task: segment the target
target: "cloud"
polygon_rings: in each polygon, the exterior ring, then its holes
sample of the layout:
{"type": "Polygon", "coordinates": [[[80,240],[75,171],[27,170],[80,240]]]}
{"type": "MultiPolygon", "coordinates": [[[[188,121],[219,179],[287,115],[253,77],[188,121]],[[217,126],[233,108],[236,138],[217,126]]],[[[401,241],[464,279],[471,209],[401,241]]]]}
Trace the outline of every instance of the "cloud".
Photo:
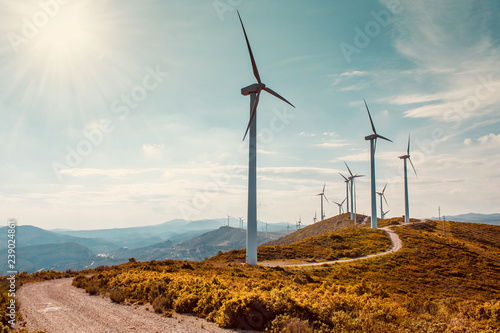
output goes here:
{"type": "Polygon", "coordinates": [[[142,145],[142,149],[145,153],[149,153],[150,154],[159,152],[164,149],[164,144],[144,144],[142,145]]]}
{"type": "Polygon", "coordinates": [[[488,143],[500,144],[500,134],[497,134],[491,133],[489,134],[478,138],[478,141],[482,144],[490,144],[488,143]]]}
{"type": "Polygon", "coordinates": [[[464,141],[464,145],[471,145],[472,143],[472,139],[470,138],[466,138],[464,141]]]}
{"type": "Polygon", "coordinates": [[[327,148],[336,148],[348,146],[351,144],[345,142],[344,140],[333,140],[335,141],[326,142],[319,144],[317,144],[318,147],[327,148]]]}
{"type": "Polygon", "coordinates": [[[358,91],[363,90],[369,87],[371,85],[367,82],[365,82],[363,83],[357,84],[349,86],[344,87],[339,90],[340,91],[358,91]]]}
{"type": "Polygon", "coordinates": [[[349,72],[345,72],[340,74],[333,74],[327,75],[333,79],[332,86],[335,86],[342,82],[348,81],[352,81],[352,79],[356,79],[367,76],[368,76],[370,72],[353,70],[354,71],[349,72]]]}

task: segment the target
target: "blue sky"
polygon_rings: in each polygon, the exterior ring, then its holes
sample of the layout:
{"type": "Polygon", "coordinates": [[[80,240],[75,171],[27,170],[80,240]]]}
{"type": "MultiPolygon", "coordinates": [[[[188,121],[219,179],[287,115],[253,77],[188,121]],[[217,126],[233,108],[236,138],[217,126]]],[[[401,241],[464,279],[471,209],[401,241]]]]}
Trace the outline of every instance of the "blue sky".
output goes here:
{"type": "MultiPolygon", "coordinates": [[[[500,82],[499,3],[495,1],[312,1],[129,1],[51,0],[14,2],[1,0],[0,96],[0,210],[2,219],[17,218],[20,224],[31,224],[46,228],[93,229],[155,224],[176,218],[192,219],[246,216],[248,142],[241,142],[248,120],[249,99],[240,94],[240,89],[255,82],[242,31],[235,10],[240,10],[263,82],[293,103],[296,110],[269,95],[262,94],[258,112],[258,219],[271,222],[309,222],[320,209],[319,193],[325,181],[327,198],[339,202],[345,197],[345,186],[338,172],[346,173],[345,160],[355,173],[368,175],[357,182],[357,212],[368,214],[370,205],[369,186],[369,143],[363,139],[372,132],[362,99],[366,98],[378,133],[395,141],[377,144],[376,165],[378,191],[388,182],[386,193],[391,216],[403,215],[403,164],[397,157],[405,153],[408,135],[412,138],[411,156],[419,176],[410,174],[411,217],[436,216],[439,205],[445,215],[473,212],[496,213],[500,197],[500,82]]],[[[338,213],[337,205],[326,205],[327,217],[338,213]]]]}

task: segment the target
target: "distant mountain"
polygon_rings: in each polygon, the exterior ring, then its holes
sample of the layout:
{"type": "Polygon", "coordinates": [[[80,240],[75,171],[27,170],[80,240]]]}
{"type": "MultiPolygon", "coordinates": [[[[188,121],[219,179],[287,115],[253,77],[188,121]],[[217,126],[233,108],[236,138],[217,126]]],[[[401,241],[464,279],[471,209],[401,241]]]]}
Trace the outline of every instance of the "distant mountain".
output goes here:
{"type": "MultiPolygon", "coordinates": [[[[156,225],[143,226],[139,227],[105,229],[91,230],[65,230],[57,229],[52,231],[61,234],[77,237],[90,238],[100,238],[118,245],[118,248],[123,247],[130,249],[145,247],[170,240],[174,242],[182,241],[219,228],[227,223],[227,219],[219,218],[221,219],[209,219],[190,221],[179,219],[173,220],[156,225]]],[[[272,231],[286,230],[288,223],[268,223],[267,230],[272,231]]],[[[231,227],[239,226],[239,219],[235,218],[230,218],[229,223],[231,227]]],[[[258,231],[266,231],[266,223],[258,220],[258,231]]],[[[247,224],[244,224],[245,229],[247,224]]]]}
{"type": "MultiPolygon", "coordinates": [[[[36,245],[68,243],[76,243],[86,247],[97,253],[105,252],[106,253],[119,248],[119,246],[111,242],[98,238],[89,239],[89,238],[76,237],[68,235],[64,235],[29,225],[16,226],[16,248],[36,245]]],[[[0,234],[7,235],[7,227],[2,227],[0,230],[0,234]]]]}
{"type": "Polygon", "coordinates": [[[209,220],[189,221],[178,219],[160,224],[136,227],[105,229],[89,230],[57,230],[58,233],[77,237],[96,238],[101,238],[116,244],[120,247],[133,248],[138,248],[151,245],[174,238],[184,238],[179,235],[195,231],[204,232],[218,228],[222,225],[222,220],[209,220]]]}
{"type": "MultiPolygon", "coordinates": [[[[20,272],[26,271],[30,273],[40,270],[56,270],[63,271],[68,269],[79,270],[91,265],[96,258],[95,254],[88,248],[80,244],[74,243],[61,243],[57,244],[49,244],[35,245],[16,248],[16,265],[15,269],[20,272]]],[[[0,267],[0,274],[5,275],[8,270],[7,265],[7,261],[3,261],[0,267]]]]}
{"type": "MultiPolygon", "coordinates": [[[[467,213],[469,214],[464,214],[452,216],[444,216],[447,221],[466,222],[476,223],[480,223],[494,225],[500,225],[500,214],[487,214],[467,213]]],[[[432,217],[431,220],[439,220],[439,217],[432,217]]]]}
{"type": "MultiPolygon", "coordinates": [[[[140,248],[132,249],[121,249],[114,252],[111,256],[114,260],[120,259],[124,260],[133,257],[139,261],[174,259],[185,260],[203,260],[216,254],[220,251],[226,251],[245,248],[246,244],[246,231],[242,229],[224,226],[212,231],[203,234],[180,243],[174,243],[171,241],[167,241],[140,248]]],[[[278,238],[285,234],[283,232],[268,232],[266,237],[266,232],[258,232],[258,243],[259,245],[270,240],[278,238]]]]}

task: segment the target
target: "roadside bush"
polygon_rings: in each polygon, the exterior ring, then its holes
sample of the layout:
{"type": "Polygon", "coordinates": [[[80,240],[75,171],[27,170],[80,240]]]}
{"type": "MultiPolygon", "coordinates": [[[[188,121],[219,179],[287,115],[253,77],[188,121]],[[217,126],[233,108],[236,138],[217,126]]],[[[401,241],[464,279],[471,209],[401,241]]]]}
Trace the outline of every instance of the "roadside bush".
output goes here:
{"type": "Polygon", "coordinates": [[[119,290],[114,290],[110,292],[110,297],[111,301],[112,301],[119,304],[124,302],[125,301],[125,297],[122,292],[122,290],[117,289],[119,290]]]}
{"type": "Polygon", "coordinates": [[[85,291],[91,295],[97,295],[99,291],[99,290],[96,284],[95,283],[91,283],[93,284],[88,285],[85,287],[85,291]]]}
{"type": "Polygon", "coordinates": [[[171,298],[161,295],[163,296],[159,296],[153,301],[152,305],[155,312],[160,314],[172,307],[172,302],[171,298]]]}

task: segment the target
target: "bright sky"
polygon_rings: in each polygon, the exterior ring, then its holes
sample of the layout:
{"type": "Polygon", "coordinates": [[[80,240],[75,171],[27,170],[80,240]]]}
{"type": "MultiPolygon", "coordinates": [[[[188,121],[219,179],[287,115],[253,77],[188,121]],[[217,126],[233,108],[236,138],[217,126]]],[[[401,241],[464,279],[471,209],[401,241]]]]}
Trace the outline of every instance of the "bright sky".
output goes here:
{"type": "MultiPolygon", "coordinates": [[[[16,1],[2,0],[0,18],[0,113],[0,219],[17,218],[19,223],[48,228],[94,229],[156,224],[176,218],[193,219],[246,216],[248,141],[241,142],[248,121],[249,98],[240,94],[240,89],[255,82],[244,38],[235,10],[240,10],[263,82],[294,104],[296,109],[265,93],[261,97],[258,112],[258,220],[293,223],[300,218],[307,225],[320,210],[319,194],[325,181],[327,198],[342,202],[346,189],[338,172],[346,173],[345,160],[353,172],[366,175],[357,182],[357,212],[369,214],[369,142],[363,139],[372,132],[362,98],[367,100],[378,133],[395,142],[378,141],[376,156],[377,190],[388,184],[386,192],[391,217],[404,214],[403,163],[397,157],[405,153],[409,133],[412,140],[411,155],[419,177],[409,172],[411,217],[436,217],[439,205],[444,215],[499,212],[500,192],[500,2],[495,0],[473,1],[390,0],[320,1],[260,0],[173,1],[65,0],[16,1]]],[[[338,207],[332,203],[325,208],[327,217],[338,213],[338,207]]]]}

